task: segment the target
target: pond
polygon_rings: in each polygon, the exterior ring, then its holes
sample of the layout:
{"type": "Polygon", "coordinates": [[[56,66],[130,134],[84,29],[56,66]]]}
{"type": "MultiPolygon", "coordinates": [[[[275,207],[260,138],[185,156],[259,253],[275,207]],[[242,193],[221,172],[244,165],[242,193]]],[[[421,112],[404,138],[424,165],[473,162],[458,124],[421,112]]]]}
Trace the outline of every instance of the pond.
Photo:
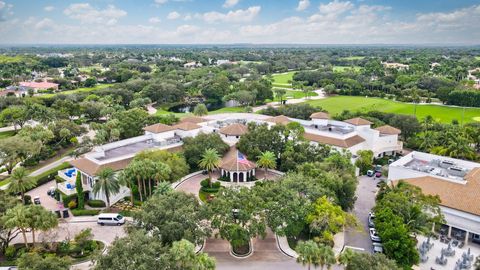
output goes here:
{"type": "MultiPolygon", "coordinates": [[[[192,113],[195,107],[198,103],[192,103],[186,104],[188,103],[183,103],[170,107],[168,110],[168,111],[176,113],[192,113]]],[[[207,103],[206,106],[209,111],[216,110],[224,107],[224,104],[221,104],[207,103]]]]}

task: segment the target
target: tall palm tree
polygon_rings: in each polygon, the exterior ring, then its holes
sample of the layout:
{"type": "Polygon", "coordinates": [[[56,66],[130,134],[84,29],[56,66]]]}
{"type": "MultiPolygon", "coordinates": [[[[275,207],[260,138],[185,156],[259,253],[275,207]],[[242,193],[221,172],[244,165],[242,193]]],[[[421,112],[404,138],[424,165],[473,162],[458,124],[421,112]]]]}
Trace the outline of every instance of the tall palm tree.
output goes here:
{"type": "Polygon", "coordinates": [[[299,242],[296,248],[296,252],[298,253],[297,262],[303,265],[303,266],[307,265],[308,269],[311,270],[310,269],[312,265],[315,267],[319,265],[320,261],[320,250],[318,246],[314,241],[310,240],[304,242],[303,241],[299,242]]]}
{"type": "Polygon", "coordinates": [[[35,230],[45,231],[54,228],[58,225],[58,220],[56,216],[51,212],[47,210],[43,207],[39,205],[33,205],[28,208],[32,220],[31,221],[32,244],[34,247],[36,242],[35,237],[35,230]]]}
{"type": "Polygon", "coordinates": [[[102,193],[106,196],[107,209],[109,209],[110,205],[110,196],[118,193],[120,189],[120,186],[118,181],[116,178],[113,170],[109,168],[104,168],[106,169],[101,170],[97,176],[95,183],[93,187],[93,192],[95,195],[101,193],[102,193]]]}
{"type": "Polygon", "coordinates": [[[266,151],[262,153],[256,158],[258,158],[257,163],[256,161],[258,167],[263,168],[264,168],[265,172],[264,179],[266,179],[267,175],[268,169],[275,169],[276,167],[276,158],[274,153],[270,151],[266,151]]]}
{"type": "Polygon", "coordinates": [[[13,208],[7,210],[4,216],[4,227],[11,229],[17,228],[22,234],[24,241],[25,246],[28,250],[28,243],[26,233],[30,227],[31,221],[31,217],[29,212],[27,206],[22,205],[18,205],[13,208]]]}
{"type": "Polygon", "coordinates": [[[14,170],[11,176],[11,181],[8,187],[8,192],[18,194],[16,193],[20,193],[22,201],[25,205],[25,192],[30,189],[36,186],[36,181],[32,178],[28,177],[28,171],[23,167],[18,167],[18,168],[14,170]]]}
{"type": "Polygon", "coordinates": [[[131,204],[133,207],[134,203],[134,196],[132,186],[132,179],[130,175],[128,175],[127,170],[128,167],[120,173],[118,178],[119,184],[125,186],[129,188],[130,192],[130,198],[131,204]]]}
{"type": "Polygon", "coordinates": [[[220,157],[216,149],[206,149],[200,161],[199,162],[199,167],[203,169],[208,171],[209,177],[208,181],[209,183],[210,188],[211,186],[211,172],[215,169],[219,167],[220,163],[220,157]]]}

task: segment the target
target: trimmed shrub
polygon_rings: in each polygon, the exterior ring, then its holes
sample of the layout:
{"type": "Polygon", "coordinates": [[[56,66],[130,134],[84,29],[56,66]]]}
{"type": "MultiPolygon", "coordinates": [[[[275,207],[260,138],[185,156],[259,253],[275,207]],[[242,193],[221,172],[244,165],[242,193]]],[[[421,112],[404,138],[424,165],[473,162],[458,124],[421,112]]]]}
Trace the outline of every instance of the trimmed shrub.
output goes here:
{"type": "Polygon", "coordinates": [[[203,179],[205,180],[202,180],[200,184],[202,188],[203,187],[209,187],[209,183],[208,179],[203,179]]]}
{"type": "Polygon", "coordinates": [[[98,215],[100,212],[100,210],[96,210],[82,209],[72,209],[71,211],[74,216],[91,216],[98,215]]]}
{"type": "Polygon", "coordinates": [[[57,174],[54,178],[55,178],[56,183],[62,183],[66,181],[57,174]]]}
{"type": "Polygon", "coordinates": [[[16,252],[16,248],[12,245],[11,246],[7,246],[5,250],[5,254],[4,254],[6,259],[9,260],[13,260],[15,257],[16,252]]]}
{"type": "Polygon", "coordinates": [[[29,205],[32,204],[32,200],[30,195],[24,195],[24,197],[25,205],[29,205]]]}
{"type": "Polygon", "coordinates": [[[77,206],[77,202],[75,200],[71,200],[68,204],[68,208],[71,209],[75,209],[77,206]]]}
{"type": "Polygon", "coordinates": [[[219,188],[221,187],[221,183],[219,182],[216,182],[212,183],[212,188],[220,189],[219,188]]]}
{"type": "Polygon", "coordinates": [[[96,207],[100,208],[101,207],[105,207],[106,205],[104,201],[100,200],[88,200],[87,203],[90,207],[96,207]]]}

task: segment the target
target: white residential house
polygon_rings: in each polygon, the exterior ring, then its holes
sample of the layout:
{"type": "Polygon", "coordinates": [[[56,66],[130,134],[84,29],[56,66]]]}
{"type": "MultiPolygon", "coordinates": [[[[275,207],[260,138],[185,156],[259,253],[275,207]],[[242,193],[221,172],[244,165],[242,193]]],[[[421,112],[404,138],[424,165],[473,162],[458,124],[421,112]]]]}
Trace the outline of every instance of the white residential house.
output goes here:
{"type": "Polygon", "coordinates": [[[473,162],[420,152],[412,152],[389,165],[388,181],[395,183],[401,180],[421,188],[422,192],[429,195],[438,195],[441,201],[440,207],[445,219],[445,224],[442,225],[440,231],[447,236],[459,239],[468,243],[472,242],[480,244],[480,163],[473,162]]]}

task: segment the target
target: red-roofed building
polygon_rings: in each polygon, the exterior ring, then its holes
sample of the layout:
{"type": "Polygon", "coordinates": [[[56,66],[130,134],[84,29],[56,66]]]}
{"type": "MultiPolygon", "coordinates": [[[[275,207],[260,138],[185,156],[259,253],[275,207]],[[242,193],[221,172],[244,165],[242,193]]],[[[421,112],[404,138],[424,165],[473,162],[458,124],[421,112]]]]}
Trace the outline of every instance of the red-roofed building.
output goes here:
{"type": "Polygon", "coordinates": [[[19,85],[21,87],[29,88],[34,90],[36,91],[41,90],[45,90],[49,89],[58,90],[58,87],[59,85],[55,83],[45,82],[20,82],[19,85]]]}

